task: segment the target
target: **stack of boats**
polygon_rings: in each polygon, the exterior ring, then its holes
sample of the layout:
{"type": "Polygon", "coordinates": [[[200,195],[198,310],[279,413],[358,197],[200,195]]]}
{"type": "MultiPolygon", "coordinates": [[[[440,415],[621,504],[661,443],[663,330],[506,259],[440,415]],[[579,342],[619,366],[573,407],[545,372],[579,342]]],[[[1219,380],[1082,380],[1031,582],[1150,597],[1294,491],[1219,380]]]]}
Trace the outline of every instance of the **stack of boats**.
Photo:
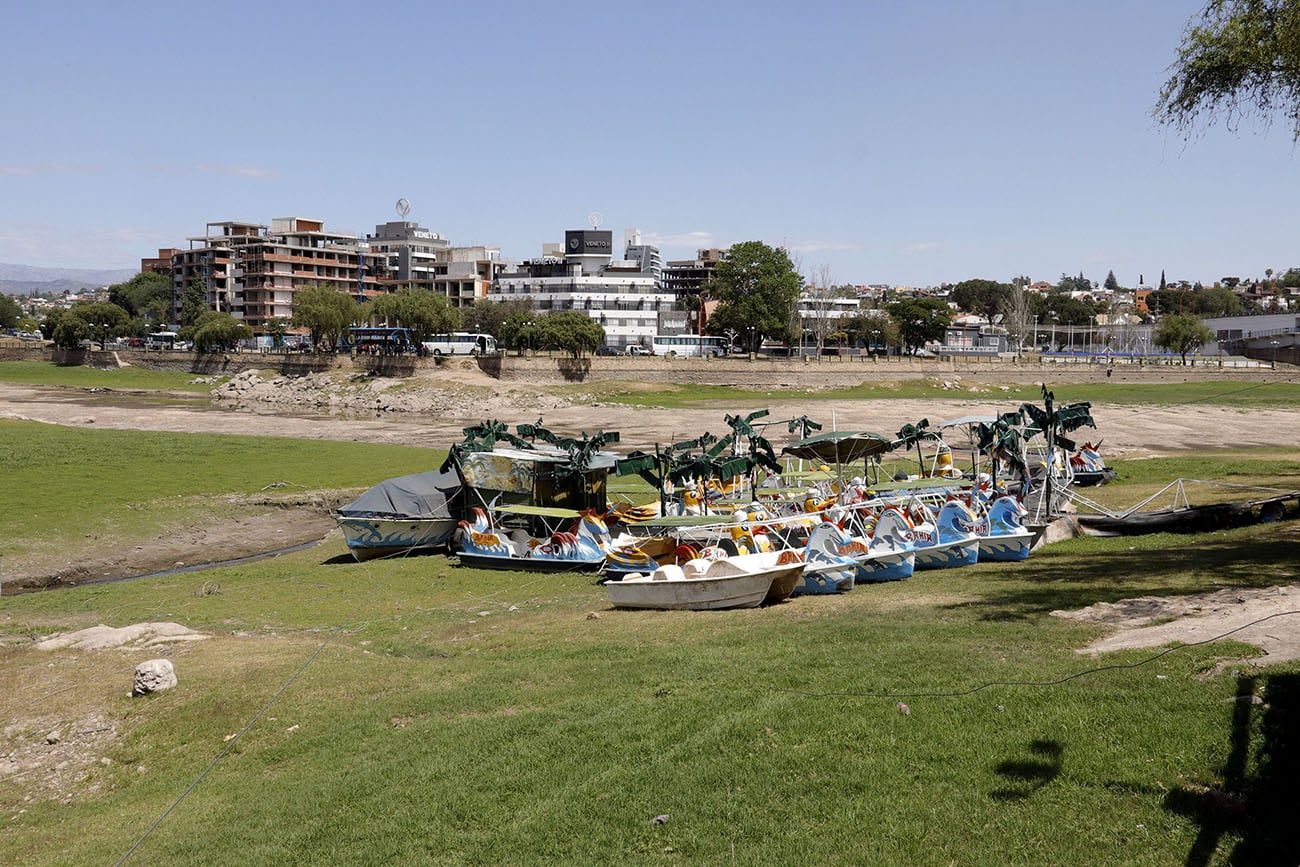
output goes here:
{"type": "Polygon", "coordinates": [[[805,418],[784,421],[804,435],[777,454],[761,432],[766,411],[725,417],[732,433],[720,439],[707,434],[687,442],[623,456],[603,450],[617,432],[565,439],[535,425],[520,425],[513,434],[496,421],[469,428],[440,471],[390,479],[338,511],[337,518],[357,560],[445,548],[467,566],[528,572],[599,571],[614,607],[696,609],[755,607],[795,595],[843,593],[858,585],[906,579],[917,569],[952,569],[983,562],[1027,559],[1035,533],[1025,527],[1022,494],[1033,485],[1029,461],[1004,455],[1015,438],[995,431],[1000,418],[958,420],[969,429],[985,425],[969,474],[954,469],[952,448],[923,420],[891,438],[865,431],[811,432],[819,426],[805,418]],[[605,494],[609,475],[641,475],[658,491],[658,503],[610,507],[605,494]],[[907,454],[916,447],[916,471],[883,475],[880,455],[900,447],[907,454]],[[987,454],[988,474],[973,462],[987,454]],[[921,445],[932,450],[928,464],[921,445]]]}

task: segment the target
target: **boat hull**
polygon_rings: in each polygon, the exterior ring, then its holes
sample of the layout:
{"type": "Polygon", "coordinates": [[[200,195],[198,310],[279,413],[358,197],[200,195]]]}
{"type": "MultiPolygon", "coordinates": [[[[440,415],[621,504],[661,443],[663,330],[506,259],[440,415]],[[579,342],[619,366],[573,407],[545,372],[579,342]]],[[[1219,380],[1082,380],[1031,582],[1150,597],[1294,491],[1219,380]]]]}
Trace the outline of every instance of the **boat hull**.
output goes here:
{"type": "Polygon", "coordinates": [[[966,540],[940,543],[932,546],[918,546],[915,550],[915,569],[923,570],[955,568],[976,564],[980,551],[978,538],[966,540]]]}
{"type": "Polygon", "coordinates": [[[978,562],[1016,562],[1028,559],[1036,535],[1033,531],[1027,529],[1022,532],[979,537],[978,562]]]}
{"type": "Polygon", "coordinates": [[[448,547],[458,524],[455,518],[401,519],[347,517],[339,516],[337,520],[349,551],[357,561],[422,553],[448,547]]]}
{"type": "Polygon", "coordinates": [[[476,553],[461,551],[458,555],[460,565],[472,568],[538,573],[593,572],[599,571],[604,563],[603,559],[581,560],[554,558],[545,558],[517,557],[504,554],[476,553]]]}
{"type": "Polygon", "coordinates": [[[618,608],[674,610],[718,610],[755,607],[788,597],[804,571],[805,564],[798,560],[790,560],[775,551],[710,561],[692,560],[683,567],[664,566],[649,574],[636,574],[605,583],[611,604],[618,608]]]}

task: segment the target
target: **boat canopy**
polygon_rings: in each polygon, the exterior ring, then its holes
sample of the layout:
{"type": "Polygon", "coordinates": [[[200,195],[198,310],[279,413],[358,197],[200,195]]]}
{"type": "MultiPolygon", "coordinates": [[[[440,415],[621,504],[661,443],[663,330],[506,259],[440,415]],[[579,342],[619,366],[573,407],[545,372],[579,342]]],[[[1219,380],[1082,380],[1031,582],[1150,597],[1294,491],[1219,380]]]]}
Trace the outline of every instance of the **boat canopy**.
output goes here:
{"type": "Polygon", "coordinates": [[[350,503],[338,510],[339,515],[345,517],[453,517],[452,503],[461,491],[460,480],[454,471],[444,472],[435,470],[388,479],[372,488],[350,503]]]}
{"type": "Polygon", "coordinates": [[[781,453],[798,458],[838,464],[850,463],[890,451],[892,445],[891,441],[879,434],[866,431],[832,431],[807,437],[785,447],[781,453]]]}

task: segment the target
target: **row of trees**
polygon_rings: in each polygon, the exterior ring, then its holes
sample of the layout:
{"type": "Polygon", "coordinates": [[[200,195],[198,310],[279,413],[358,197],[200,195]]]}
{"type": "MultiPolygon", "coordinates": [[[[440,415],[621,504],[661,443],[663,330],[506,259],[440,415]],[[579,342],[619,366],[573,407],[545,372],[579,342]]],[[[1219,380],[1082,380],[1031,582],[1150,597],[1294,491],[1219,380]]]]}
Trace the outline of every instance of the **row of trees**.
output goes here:
{"type": "Polygon", "coordinates": [[[605,342],[604,327],[578,311],[555,311],[542,315],[533,310],[529,299],[515,299],[499,303],[481,299],[463,311],[452,306],[446,297],[410,287],[358,305],[352,297],[331,287],[314,285],[295,292],[292,324],[309,330],[314,343],[335,347],[353,324],[384,324],[408,329],[417,344],[437,334],[463,330],[494,335],[503,346],[512,349],[557,349],[575,357],[593,352],[605,342]]]}

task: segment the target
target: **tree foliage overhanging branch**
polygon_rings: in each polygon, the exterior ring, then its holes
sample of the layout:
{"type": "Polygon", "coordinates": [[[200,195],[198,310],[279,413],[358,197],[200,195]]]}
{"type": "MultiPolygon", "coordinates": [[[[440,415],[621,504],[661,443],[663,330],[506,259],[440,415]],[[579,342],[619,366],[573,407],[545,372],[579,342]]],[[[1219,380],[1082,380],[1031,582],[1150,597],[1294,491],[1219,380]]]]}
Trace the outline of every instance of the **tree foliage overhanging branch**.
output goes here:
{"type": "Polygon", "coordinates": [[[1198,18],[1189,23],[1153,113],[1156,120],[1188,136],[1203,119],[1208,127],[1221,115],[1229,130],[1235,130],[1242,118],[1256,114],[1267,124],[1274,115],[1285,115],[1292,128],[1293,140],[1300,141],[1300,0],[1210,0],[1198,18]]]}

